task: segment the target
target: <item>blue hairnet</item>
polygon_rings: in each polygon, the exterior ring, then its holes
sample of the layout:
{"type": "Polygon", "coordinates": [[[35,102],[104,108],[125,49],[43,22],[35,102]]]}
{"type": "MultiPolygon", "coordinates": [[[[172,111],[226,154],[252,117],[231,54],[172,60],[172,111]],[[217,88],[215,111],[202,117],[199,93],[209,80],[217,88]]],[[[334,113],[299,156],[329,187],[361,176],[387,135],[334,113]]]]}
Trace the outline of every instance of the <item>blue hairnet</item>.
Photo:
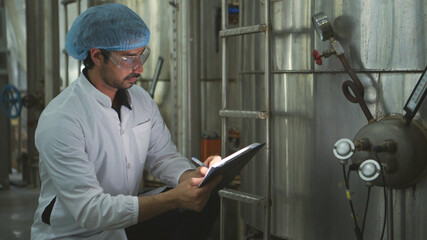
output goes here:
{"type": "Polygon", "coordinates": [[[65,47],[68,54],[78,60],[84,60],[87,56],[91,48],[95,48],[104,49],[108,51],[120,51],[134,49],[143,47],[147,45],[150,37],[150,31],[142,19],[133,11],[124,5],[120,4],[103,4],[105,5],[94,6],[89,8],[76,18],[66,36],[65,47]]]}

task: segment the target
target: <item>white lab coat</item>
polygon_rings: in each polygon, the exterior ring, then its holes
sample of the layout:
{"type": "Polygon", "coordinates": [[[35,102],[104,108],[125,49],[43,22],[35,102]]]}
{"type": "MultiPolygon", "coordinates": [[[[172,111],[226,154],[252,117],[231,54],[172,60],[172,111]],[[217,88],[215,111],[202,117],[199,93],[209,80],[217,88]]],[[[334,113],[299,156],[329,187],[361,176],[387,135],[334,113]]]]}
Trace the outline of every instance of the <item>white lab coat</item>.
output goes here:
{"type": "Polygon", "coordinates": [[[121,122],[111,104],[110,98],[99,91],[82,75],[53,100],[42,113],[36,131],[36,146],[40,154],[39,165],[41,184],[39,203],[31,230],[31,239],[126,239],[124,228],[137,223],[138,213],[138,201],[137,196],[144,166],[154,175],[170,186],[176,186],[179,178],[184,171],[195,168],[192,164],[178,153],[175,146],[171,141],[169,132],[163,121],[157,106],[148,93],[138,86],[134,86],[128,90],[131,100],[131,110],[124,106],[121,107],[121,122]],[[54,197],[57,197],[50,216],[50,225],[42,222],[41,216],[46,207],[54,197]]]}

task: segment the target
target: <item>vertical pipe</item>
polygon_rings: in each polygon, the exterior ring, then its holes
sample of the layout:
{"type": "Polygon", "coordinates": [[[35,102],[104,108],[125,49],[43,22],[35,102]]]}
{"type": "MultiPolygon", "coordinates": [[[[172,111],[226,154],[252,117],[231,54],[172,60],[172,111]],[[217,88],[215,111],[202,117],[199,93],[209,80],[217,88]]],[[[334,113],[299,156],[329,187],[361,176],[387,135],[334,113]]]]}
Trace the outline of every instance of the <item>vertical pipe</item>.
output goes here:
{"type": "MultiPolygon", "coordinates": [[[[77,16],[79,16],[81,12],[81,0],[77,0],[77,16]]],[[[79,60],[78,62],[77,75],[78,76],[80,76],[81,70],[81,65],[82,61],[79,60]]]]}
{"type": "MultiPolygon", "coordinates": [[[[12,153],[11,152],[11,122],[1,110],[0,111],[0,151],[2,155],[0,158],[0,188],[5,190],[9,189],[10,184],[9,175],[11,168],[12,153]]],[[[8,71],[8,62],[7,45],[6,30],[5,25],[6,27],[6,15],[5,2],[0,0],[0,36],[5,36],[0,38],[0,61],[5,64],[0,65],[0,87],[3,88],[6,84],[11,83],[10,77],[8,71]]]]}
{"type": "MultiPolygon", "coordinates": [[[[191,66],[193,66],[193,69],[191,73],[191,79],[190,83],[191,97],[190,102],[192,106],[190,119],[192,119],[191,132],[191,140],[190,145],[191,149],[190,153],[194,156],[200,156],[201,148],[201,97],[200,92],[201,86],[201,68],[200,45],[201,45],[200,38],[200,31],[201,9],[200,5],[202,1],[191,1],[191,24],[192,22],[190,45],[192,51],[191,58],[191,66]]],[[[192,156],[187,156],[190,158],[192,156]]]]}
{"type": "MultiPolygon", "coordinates": [[[[407,235],[407,230],[406,232],[407,226],[406,224],[408,220],[407,201],[407,194],[408,190],[411,191],[414,189],[404,189],[406,190],[397,191],[398,197],[398,202],[397,200],[398,206],[395,208],[399,209],[398,220],[397,229],[399,229],[400,230],[397,239],[405,239],[407,235]]],[[[409,218],[413,217],[412,216],[411,217],[409,213],[409,218]]]]}
{"type": "Polygon", "coordinates": [[[23,117],[19,116],[18,121],[18,147],[17,145],[18,151],[18,167],[18,171],[22,173],[22,160],[23,160],[21,156],[22,154],[22,148],[21,144],[22,138],[22,118],[23,117]]]}
{"type": "Polygon", "coordinates": [[[186,122],[186,136],[185,143],[186,153],[186,157],[190,158],[192,153],[191,151],[192,135],[192,125],[193,127],[192,110],[193,108],[191,98],[192,100],[192,88],[191,90],[192,74],[193,69],[192,62],[192,50],[191,44],[192,40],[191,31],[191,2],[187,0],[186,3],[186,10],[188,17],[185,19],[187,20],[186,24],[188,25],[186,35],[187,33],[187,39],[184,43],[187,47],[187,56],[186,69],[188,78],[186,81],[186,85],[184,86],[186,94],[183,96],[185,97],[184,104],[187,105],[187,111],[183,114],[186,114],[185,120],[186,122]]]}
{"type": "MultiPolygon", "coordinates": [[[[242,34],[240,37],[239,35],[239,51],[238,68],[239,72],[243,71],[243,67],[244,51],[244,38],[242,34]]],[[[244,26],[243,21],[244,20],[243,13],[243,6],[244,2],[243,0],[239,0],[239,26],[240,28],[244,26]]],[[[240,83],[242,78],[241,74],[238,74],[238,79],[240,83]]]]}
{"type": "Polygon", "coordinates": [[[172,126],[171,130],[172,140],[176,145],[178,142],[178,128],[179,128],[177,119],[178,117],[178,77],[178,62],[177,58],[178,54],[177,55],[178,43],[178,32],[177,28],[178,20],[177,8],[174,6],[177,6],[177,0],[174,0],[173,6],[171,6],[172,12],[171,16],[172,36],[172,40],[170,43],[171,48],[170,48],[172,58],[171,59],[170,69],[171,75],[171,85],[170,89],[172,97],[174,104],[174,111],[172,119],[172,126]]]}
{"type": "Polygon", "coordinates": [[[220,231],[220,238],[221,240],[225,240],[225,229],[226,207],[226,199],[222,197],[220,197],[220,231]]]}
{"type": "MultiPolygon", "coordinates": [[[[243,66],[244,62],[244,48],[245,50],[244,41],[244,37],[245,36],[241,35],[238,40],[239,42],[238,57],[239,55],[237,67],[238,67],[238,72],[237,76],[240,92],[241,90],[241,100],[240,98],[241,105],[241,109],[243,109],[243,95],[244,91],[242,90],[243,86],[242,85],[243,75],[239,74],[244,70],[243,66]]],[[[239,0],[239,26],[240,28],[244,26],[244,18],[243,14],[245,0],[239,0]]],[[[240,233],[245,233],[244,228],[245,230],[244,224],[241,218],[237,217],[239,234],[240,233]]],[[[237,216],[241,216],[241,214],[242,204],[238,203],[238,212],[237,216]]],[[[243,126],[243,121],[240,121],[240,125],[243,126]]],[[[240,236],[240,238],[244,237],[245,236],[240,236]]]]}
{"type": "Polygon", "coordinates": [[[199,29],[200,19],[200,6],[198,1],[183,0],[180,8],[182,18],[181,25],[182,34],[181,35],[182,55],[181,67],[182,77],[180,81],[182,87],[179,93],[183,95],[180,96],[182,124],[182,131],[181,129],[182,137],[180,142],[183,155],[189,158],[193,155],[200,155],[200,74],[199,37],[200,27],[199,29]]]}
{"type": "MultiPolygon", "coordinates": [[[[26,22],[27,46],[27,96],[37,96],[38,93],[42,91],[41,86],[44,79],[44,61],[40,61],[40,59],[45,59],[44,48],[44,18],[39,16],[44,16],[43,0],[25,0],[26,22]]],[[[38,153],[35,144],[35,131],[40,112],[36,107],[28,107],[27,112],[27,130],[28,136],[27,140],[28,152],[28,158],[30,162],[38,158],[38,153]]],[[[37,182],[30,183],[37,186],[37,182]]]]}
{"type": "Polygon", "coordinates": [[[201,14],[200,25],[201,23],[200,34],[200,41],[201,45],[204,44],[200,47],[201,65],[201,77],[200,82],[201,88],[200,93],[201,91],[201,132],[207,130],[207,111],[206,113],[207,105],[207,91],[206,87],[207,81],[207,72],[206,65],[207,67],[206,54],[206,36],[205,17],[206,5],[206,1],[200,1],[201,7],[200,5],[201,10],[199,11],[204,14],[202,16],[201,14]]]}
{"type": "Polygon", "coordinates": [[[271,56],[270,41],[271,35],[270,12],[270,0],[264,1],[265,7],[265,23],[267,27],[265,34],[265,86],[266,96],[265,101],[266,111],[268,115],[266,122],[266,165],[267,172],[266,181],[266,189],[265,196],[266,202],[264,214],[264,240],[268,240],[270,235],[270,228],[271,196],[271,164],[270,141],[270,134],[271,112],[270,99],[271,89],[270,85],[271,79],[271,56]]]}
{"type": "MultiPolygon", "coordinates": [[[[227,106],[227,80],[228,82],[227,75],[227,50],[226,46],[227,42],[227,38],[223,37],[221,41],[222,41],[222,109],[225,110],[227,106]]],[[[225,118],[222,118],[222,138],[221,149],[222,157],[226,157],[226,152],[227,130],[227,118],[223,117],[225,118]]],[[[226,0],[222,0],[222,10],[221,8],[222,14],[221,13],[222,22],[222,30],[226,30],[227,23],[226,21],[227,17],[226,4],[226,0]]]]}
{"type": "Polygon", "coordinates": [[[59,70],[60,69],[59,62],[60,55],[59,38],[59,23],[58,4],[58,0],[50,0],[45,2],[44,6],[45,14],[45,34],[44,32],[45,40],[45,80],[44,89],[45,93],[44,100],[46,106],[59,92],[60,87],[59,84],[60,75],[59,70]]]}
{"type": "MultiPolygon", "coordinates": [[[[65,55],[65,86],[63,87],[67,87],[69,84],[69,56],[65,49],[64,48],[63,52],[65,55]]],[[[65,29],[64,27],[65,33],[64,35],[65,37],[68,31],[68,12],[67,5],[65,2],[64,7],[64,19],[65,29]]]]}
{"type": "Polygon", "coordinates": [[[392,188],[388,188],[388,192],[387,205],[388,206],[387,211],[387,232],[388,240],[394,240],[393,231],[393,190],[392,188]]]}
{"type": "Polygon", "coordinates": [[[178,54],[180,57],[180,61],[178,61],[179,66],[178,91],[178,100],[179,104],[178,109],[180,109],[178,116],[179,121],[178,134],[178,144],[179,150],[182,154],[182,155],[187,157],[189,155],[187,145],[188,147],[187,141],[189,137],[188,134],[188,114],[189,109],[186,101],[188,94],[187,81],[189,81],[189,75],[187,66],[189,62],[188,43],[187,45],[188,40],[189,16],[189,10],[187,5],[189,0],[180,0],[179,3],[179,23],[178,28],[180,31],[179,37],[178,54]]]}
{"type": "MultiPolygon", "coordinates": [[[[227,55],[226,50],[227,38],[223,37],[221,41],[222,45],[222,109],[225,110],[227,106],[227,80],[228,82],[227,75],[227,55]]],[[[227,129],[227,118],[223,117],[222,120],[221,149],[222,157],[225,157],[226,153],[227,129]]],[[[225,203],[225,199],[221,198],[221,212],[220,235],[220,239],[225,240],[225,210],[226,206],[225,203]]],[[[222,24],[221,30],[226,30],[227,23],[226,20],[227,19],[226,14],[227,14],[226,7],[226,0],[222,0],[221,6],[221,26],[222,24]]]]}

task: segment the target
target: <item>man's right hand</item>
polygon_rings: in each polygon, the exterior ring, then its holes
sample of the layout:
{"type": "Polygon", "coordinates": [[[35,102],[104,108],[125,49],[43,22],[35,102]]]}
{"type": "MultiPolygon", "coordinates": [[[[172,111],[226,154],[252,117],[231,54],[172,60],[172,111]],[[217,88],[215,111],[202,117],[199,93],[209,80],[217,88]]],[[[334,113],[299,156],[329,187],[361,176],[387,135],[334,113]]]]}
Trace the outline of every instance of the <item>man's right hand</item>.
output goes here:
{"type": "Polygon", "coordinates": [[[204,167],[200,167],[195,170],[196,172],[195,177],[189,178],[182,182],[175,188],[169,191],[175,195],[177,199],[177,208],[182,208],[199,212],[203,210],[203,209],[210,197],[210,193],[215,186],[220,182],[222,177],[220,175],[202,187],[198,188],[199,184],[201,183],[208,169],[204,167]],[[202,175],[203,177],[198,177],[202,175]]]}
{"type": "Polygon", "coordinates": [[[190,175],[180,182],[177,187],[166,192],[150,196],[142,196],[138,197],[139,205],[139,210],[138,221],[144,221],[167,211],[182,208],[198,212],[202,211],[209,199],[212,190],[221,180],[222,176],[217,177],[202,187],[197,187],[202,181],[208,169],[204,167],[201,167],[186,173],[190,175]]]}

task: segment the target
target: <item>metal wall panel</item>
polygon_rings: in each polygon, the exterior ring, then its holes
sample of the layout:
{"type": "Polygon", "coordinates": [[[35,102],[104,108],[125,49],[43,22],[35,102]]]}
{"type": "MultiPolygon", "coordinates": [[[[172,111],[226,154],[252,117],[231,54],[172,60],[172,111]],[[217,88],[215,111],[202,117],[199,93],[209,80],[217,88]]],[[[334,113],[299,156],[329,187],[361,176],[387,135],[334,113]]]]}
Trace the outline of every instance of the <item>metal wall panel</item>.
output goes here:
{"type": "MultiPolygon", "coordinates": [[[[274,77],[272,89],[273,131],[272,154],[273,166],[272,185],[273,203],[271,225],[273,235],[291,239],[354,239],[354,224],[351,218],[343,180],[342,167],[332,153],[334,143],[341,138],[352,138],[367,122],[359,106],[348,101],[342,93],[341,86],[344,81],[350,79],[335,55],[323,60],[323,66],[314,66],[310,52],[315,48],[321,51],[329,50],[329,42],[321,42],[314,31],[311,22],[311,15],[324,11],[332,21],[337,36],[344,48],[347,58],[365,87],[365,101],[376,119],[391,114],[402,114],[404,105],[427,62],[426,33],[419,29],[425,29],[427,19],[425,12],[426,0],[407,1],[365,0],[351,1],[329,0],[273,1],[272,23],[273,27],[273,61],[274,77]]],[[[393,190],[394,229],[395,239],[426,239],[427,232],[423,224],[427,221],[426,208],[421,204],[427,200],[427,179],[423,179],[414,189],[393,190]]],[[[263,110],[259,103],[263,97],[262,75],[256,73],[262,69],[263,52],[252,50],[256,46],[262,46],[262,37],[247,36],[244,42],[244,75],[248,83],[242,81],[243,108],[250,110],[263,110]]],[[[380,239],[384,210],[383,189],[373,186],[365,232],[366,239],[380,239]]],[[[242,172],[242,191],[263,195],[265,164],[262,154],[258,154],[242,172]]],[[[367,191],[365,184],[355,173],[350,178],[353,202],[361,220],[367,191]]],[[[242,129],[243,144],[263,140],[265,136],[258,120],[245,120],[242,129]]],[[[244,205],[242,211],[242,217],[245,223],[259,230],[263,228],[262,209],[244,205]]],[[[257,12],[260,8],[261,1],[245,1],[245,26],[254,24],[262,17],[257,12]]],[[[416,117],[425,124],[427,108],[425,103],[416,117]]]]}

